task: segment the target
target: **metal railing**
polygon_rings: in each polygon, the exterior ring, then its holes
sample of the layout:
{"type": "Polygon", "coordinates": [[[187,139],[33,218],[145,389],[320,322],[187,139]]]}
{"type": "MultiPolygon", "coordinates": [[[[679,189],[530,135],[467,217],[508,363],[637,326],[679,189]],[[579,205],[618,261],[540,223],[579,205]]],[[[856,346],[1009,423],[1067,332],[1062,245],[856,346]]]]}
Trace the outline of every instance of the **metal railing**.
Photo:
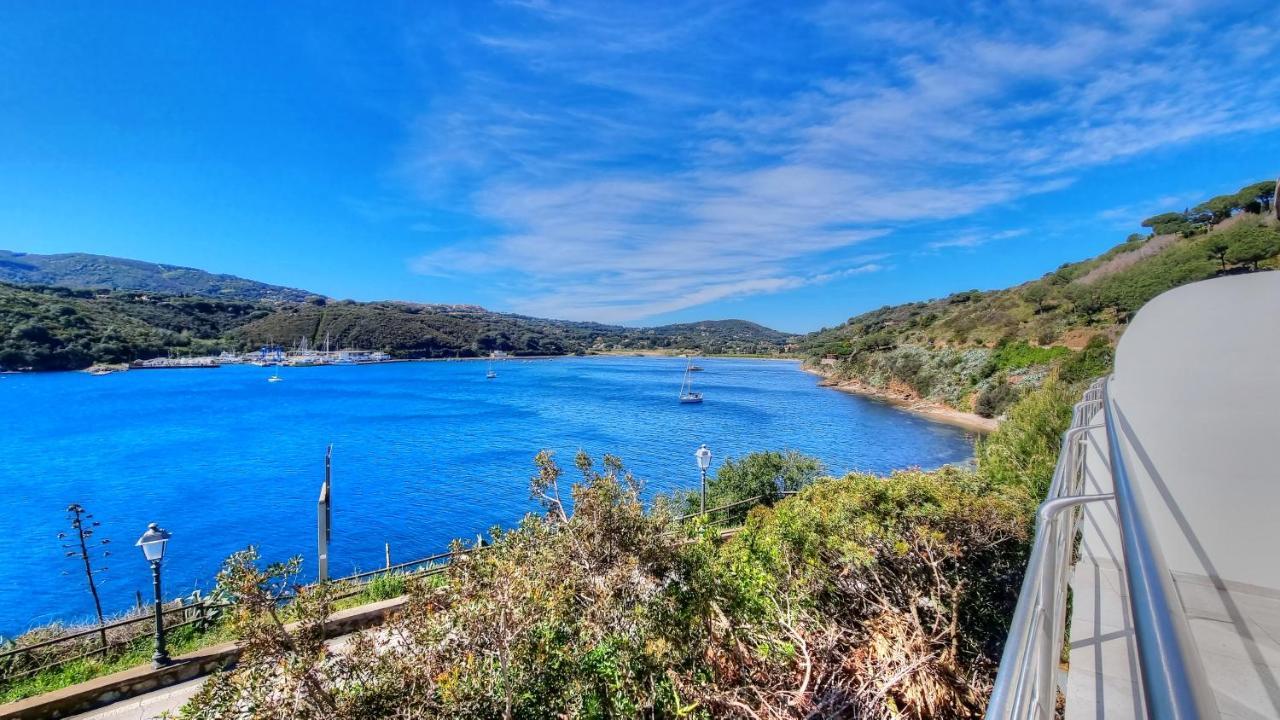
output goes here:
{"type": "Polygon", "coordinates": [[[1101,379],[1091,385],[1073,411],[1072,423],[1065,434],[1046,500],[1038,509],[1036,534],[987,713],[987,720],[1053,720],[1056,712],[1058,692],[1058,665],[1063,649],[1070,573],[1073,567],[1080,506],[1090,502],[1114,501],[1118,510],[1131,608],[1133,613],[1147,717],[1163,719],[1218,718],[1217,712],[1168,572],[1125,466],[1107,380],[1101,379]],[[1090,430],[1106,429],[1109,467],[1114,483],[1114,493],[1084,494],[1086,443],[1090,430]]]}
{"type": "MultiPolygon", "coordinates": [[[[137,642],[150,639],[155,617],[150,607],[141,607],[134,611],[140,614],[101,625],[96,625],[45,640],[0,651],[0,682],[8,682],[26,677],[76,661],[107,655],[132,647],[137,642]],[[140,630],[132,630],[133,626],[141,626],[140,630]],[[107,641],[103,643],[98,639],[106,637],[107,641]]],[[[210,624],[213,612],[227,604],[201,598],[189,603],[183,598],[181,604],[167,603],[163,611],[167,631],[194,625],[201,627],[210,624]]]]}
{"type": "Polygon", "coordinates": [[[1108,384],[1104,386],[1104,404],[1109,454],[1120,526],[1126,580],[1133,617],[1140,672],[1148,718],[1185,720],[1218,718],[1219,714],[1179,598],[1137,489],[1131,482],[1124,458],[1108,384]]]}

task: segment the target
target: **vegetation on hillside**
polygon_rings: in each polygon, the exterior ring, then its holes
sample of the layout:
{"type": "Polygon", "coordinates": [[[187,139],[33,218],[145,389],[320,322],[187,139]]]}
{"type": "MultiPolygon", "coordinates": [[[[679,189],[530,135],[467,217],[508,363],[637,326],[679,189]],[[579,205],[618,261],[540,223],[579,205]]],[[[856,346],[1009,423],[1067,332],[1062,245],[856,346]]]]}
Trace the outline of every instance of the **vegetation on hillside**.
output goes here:
{"type": "Polygon", "coordinates": [[[66,370],[84,368],[96,362],[116,363],[166,355],[173,352],[200,354],[213,351],[225,345],[220,340],[226,332],[270,311],[255,303],[217,300],[204,297],[153,295],[135,292],[76,290],[60,287],[22,286],[0,283],[0,369],[66,370]]]}
{"type": "Polygon", "coordinates": [[[1137,234],[1092,260],[1066,264],[1038,280],[1005,290],[959,292],[942,299],[886,307],[851,318],[844,324],[805,336],[801,346],[812,358],[836,358],[837,366],[824,368],[835,381],[847,380],[908,397],[926,398],[989,416],[999,415],[1028,388],[1037,387],[1056,365],[1073,378],[1104,372],[1110,361],[1108,348],[1139,308],[1157,295],[1180,285],[1221,275],[1274,268],[1280,255],[1280,228],[1270,213],[1274,181],[1254,183],[1235,193],[1214,198],[1184,212],[1153,216],[1142,223],[1154,230],[1151,236],[1137,234]]]}
{"type": "Polygon", "coordinates": [[[784,350],[790,336],[755,324],[734,320],[639,328],[541,319],[493,312],[472,306],[449,306],[383,302],[376,303],[332,302],[316,297],[305,303],[250,302],[214,299],[205,296],[79,289],[0,283],[0,369],[68,370],[85,368],[95,363],[118,363],[176,354],[198,355],[230,350],[252,350],[269,343],[291,348],[305,340],[312,347],[321,347],[327,337],[334,349],[348,347],[385,351],[405,358],[476,356],[499,350],[515,354],[558,355],[616,350],[661,350],[716,354],[776,354],[784,350]]]}
{"type": "Polygon", "coordinates": [[[710,480],[710,495],[723,501],[784,486],[799,492],[752,510],[730,537],[700,522],[676,523],[677,506],[661,500],[645,510],[640,483],[612,456],[598,464],[579,453],[571,509],[561,502],[562,471],[547,452],[539,455],[533,489],[544,508],[512,530],[493,529],[486,547],[449,566],[442,583],[407,581],[408,603],[384,628],[358,636],[338,655],[316,640],[332,591],[324,586],[300,587],[302,628],[290,633],[271,618],[271,600],[289,574],[259,567],[253,554],[237,554],[220,576],[220,587],[241,603],[232,617],[247,646],[238,668],[213,677],[180,714],[188,720],[279,717],[345,720],[414,716],[424,718],[800,718],[804,717],[937,718],[979,717],[985,706],[1028,551],[1036,489],[1043,485],[1078,388],[1054,381],[1023,399],[1002,429],[984,441],[977,469],[817,478],[817,461],[786,453],[758,453],[730,464],[710,480]]]}
{"type": "Polygon", "coordinates": [[[0,282],[59,286],[83,289],[127,290],[162,293],[172,295],[197,295],[235,301],[304,301],[314,296],[306,291],[263,283],[225,274],[216,274],[196,269],[107,256],[77,253],[43,255],[0,250],[0,282]]]}
{"type": "Polygon", "coordinates": [[[493,312],[475,306],[429,305],[395,302],[359,303],[345,301],[334,303],[292,304],[237,330],[231,337],[237,345],[249,348],[272,342],[293,344],[304,338],[314,347],[328,339],[333,346],[384,350],[402,357],[441,357],[486,355],[495,350],[522,355],[549,355],[624,350],[685,350],[713,354],[776,354],[784,348],[790,336],[753,323],[737,320],[714,321],[649,328],[630,328],[594,323],[550,320],[493,312]]]}

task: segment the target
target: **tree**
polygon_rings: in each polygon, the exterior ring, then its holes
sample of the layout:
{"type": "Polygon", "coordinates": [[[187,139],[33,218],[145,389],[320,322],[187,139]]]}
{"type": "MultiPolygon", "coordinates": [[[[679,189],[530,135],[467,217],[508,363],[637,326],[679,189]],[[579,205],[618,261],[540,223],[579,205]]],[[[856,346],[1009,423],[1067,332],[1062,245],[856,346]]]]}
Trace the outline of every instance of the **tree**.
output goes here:
{"type": "Polygon", "coordinates": [[[1062,435],[1071,423],[1072,404],[1079,395],[1078,390],[1052,376],[1040,388],[1030,393],[1009,410],[1006,421],[995,432],[978,441],[975,454],[979,470],[984,476],[1001,485],[1020,485],[1028,489],[1032,497],[1041,498],[1046,493],[1057,462],[1062,435]]]}
{"type": "Polygon", "coordinates": [[[1147,218],[1142,221],[1141,225],[1152,229],[1153,233],[1158,235],[1183,233],[1193,227],[1192,223],[1186,213],[1169,212],[1147,218]]]}
{"type": "MultiPolygon", "coordinates": [[[[781,498],[783,492],[793,492],[809,484],[826,470],[819,460],[794,451],[752,452],[739,460],[728,459],[719,467],[714,476],[708,479],[708,507],[717,507],[759,497],[764,504],[770,504],[781,498]]],[[[744,507],[727,513],[729,521],[738,521],[745,517],[749,508],[744,507]]],[[[690,493],[685,504],[689,511],[696,511],[698,503],[696,494],[690,493]]]]}
{"type": "Polygon", "coordinates": [[[104,616],[97,587],[98,583],[97,575],[108,570],[105,566],[94,569],[93,558],[99,551],[104,559],[111,553],[102,546],[110,544],[110,539],[91,540],[100,523],[79,504],[73,503],[66,508],[73,533],[58,533],[58,539],[71,541],[62,544],[66,557],[74,557],[81,560],[90,593],[92,597],[98,621],[100,640],[104,651],[107,645],[104,616]]]}
{"type": "Polygon", "coordinates": [[[1033,284],[1024,290],[1022,294],[1024,299],[1034,304],[1037,315],[1042,312],[1044,308],[1044,302],[1049,296],[1049,292],[1048,288],[1041,284],[1033,284]]]}
{"type": "Polygon", "coordinates": [[[1276,182],[1270,180],[1252,184],[1244,187],[1236,195],[1236,203],[1250,212],[1260,213],[1271,205],[1276,189],[1276,182]]]}
{"type": "Polygon", "coordinates": [[[1210,221],[1216,223],[1229,218],[1233,212],[1241,207],[1237,194],[1229,194],[1215,197],[1193,208],[1193,213],[1206,214],[1210,217],[1210,221]]]}
{"type": "Polygon", "coordinates": [[[1206,249],[1207,254],[1209,258],[1217,260],[1220,263],[1221,269],[1224,273],[1227,268],[1227,255],[1231,245],[1226,238],[1220,236],[1212,239],[1206,249]]]}
{"type": "Polygon", "coordinates": [[[1259,226],[1238,228],[1239,232],[1233,232],[1233,236],[1230,240],[1230,246],[1225,259],[1234,264],[1248,264],[1254,270],[1258,270],[1258,262],[1280,254],[1280,236],[1275,231],[1259,226]]]}

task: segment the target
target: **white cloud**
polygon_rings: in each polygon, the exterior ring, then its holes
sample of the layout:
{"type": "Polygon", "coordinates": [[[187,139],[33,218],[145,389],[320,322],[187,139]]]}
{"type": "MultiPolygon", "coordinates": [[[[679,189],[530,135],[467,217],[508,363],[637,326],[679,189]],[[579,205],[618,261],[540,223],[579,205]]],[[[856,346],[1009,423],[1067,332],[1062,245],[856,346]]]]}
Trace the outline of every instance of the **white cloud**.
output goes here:
{"type": "Polygon", "coordinates": [[[1019,228],[999,231],[981,230],[968,230],[960,231],[945,238],[926,243],[925,248],[929,250],[938,250],[950,248],[962,248],[971,249],[979,247],[991,242],[1021,237],[1029,233],[1029,229],[1019,228]]]}
{"type": "MultiPolygon", "coordinates": [[[[520,277],[510,305],[521,312],[596,319],[631,320],[729,298],[784,290],[885,269],[877,264],[840,259],[862,243],[888,244],[909,223],[960,218],[1071,184],[1082,170],[1184,142],[1280,126],[1277,36],[1241,22],[1238,27],[1207,26],[1208,21],[1249,15],[1190,2],[1126,2],[973,7],[970,17],[914,16],[898,5],[830,5],[809,15],[811,43],[752,44],[738,29],[761,7],[627,6],[609,13],[590,5],[528,3],[531,20],[521,32],[486,32],[474,38],[489,56],[522,68],[515,79],[490,69],[469,70],[467,90],[422,116],[403,168],[428,196],[459,185],[470,189],[463,201],[498,229],[485,241],[434,248],[412,262],[419,273],[520,277]]],[[[926,250],[972,248],[1027,231],[965,230],[922,244],[926,250]]]]}

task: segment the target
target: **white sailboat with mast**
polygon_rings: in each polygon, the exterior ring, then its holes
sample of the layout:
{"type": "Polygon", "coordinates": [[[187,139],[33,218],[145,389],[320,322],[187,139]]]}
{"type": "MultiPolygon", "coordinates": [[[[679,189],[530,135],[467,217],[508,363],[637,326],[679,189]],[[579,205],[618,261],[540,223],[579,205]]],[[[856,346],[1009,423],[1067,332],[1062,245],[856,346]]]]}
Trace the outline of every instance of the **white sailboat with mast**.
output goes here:
{"type": "Polygon", "coordinates": [[[694,368],[691,357],[689,356],[679,396],[679,402],[683,404],[694,404],[703,402],[703,394],[692,390],[692,373],[694,368]]]}

